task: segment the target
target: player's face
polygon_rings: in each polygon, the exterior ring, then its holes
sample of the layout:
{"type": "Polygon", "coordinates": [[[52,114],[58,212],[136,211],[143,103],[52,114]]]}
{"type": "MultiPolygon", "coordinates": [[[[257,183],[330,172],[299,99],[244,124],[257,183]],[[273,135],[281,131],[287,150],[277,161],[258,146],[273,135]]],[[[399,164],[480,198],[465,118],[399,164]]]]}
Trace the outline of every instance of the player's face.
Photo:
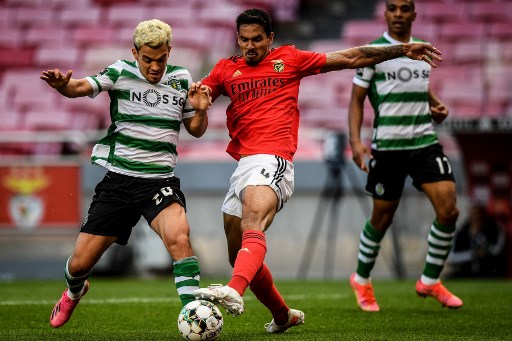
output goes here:
{"type": "Polygon", "coordinates": [[[240,25],[238,33],[238,44],[242,53],[242,55],[248,65],[254,65],[260,62],[268,55],[270,46],[273,42],[273,32],[268,37],[261,25],[255,24],[249,24],[247,25],[240,25]]]}
{"type": "Polygon", "coordinates": [[[393,38],[399,37],[410,36],[411,32],[412,23],[416,17],[416,13],[413,9],[410,0],[388,0],[387,2],[386,9],[384,14],[388,27],[388,31],[393,38]]]}
{"type": "Polygon", "coordinates": [[[148,46],[144,45],[138,51],[134,48],[132,48],[132,52],[134,57],[137,61],[139,66],[139,70],[144,77],[151,83],[154,84],[158,83],[161,79],[166,69],[167,60],[168,60],[171,47],[164,45],[158,48],[154,49],[148,46]]]}

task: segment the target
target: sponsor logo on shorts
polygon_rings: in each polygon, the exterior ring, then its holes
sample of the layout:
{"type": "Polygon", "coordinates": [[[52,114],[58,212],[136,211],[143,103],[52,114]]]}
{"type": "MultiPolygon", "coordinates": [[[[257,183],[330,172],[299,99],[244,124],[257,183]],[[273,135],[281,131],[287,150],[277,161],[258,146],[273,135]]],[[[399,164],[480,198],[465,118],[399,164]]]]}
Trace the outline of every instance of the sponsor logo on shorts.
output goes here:
{"type": "Polygon", "coordinates": [[[381,183],[377,183],[375,187],[375,193],[380,196],[381,196],[385,193],[385,189],[383,184],[381,183]]]}

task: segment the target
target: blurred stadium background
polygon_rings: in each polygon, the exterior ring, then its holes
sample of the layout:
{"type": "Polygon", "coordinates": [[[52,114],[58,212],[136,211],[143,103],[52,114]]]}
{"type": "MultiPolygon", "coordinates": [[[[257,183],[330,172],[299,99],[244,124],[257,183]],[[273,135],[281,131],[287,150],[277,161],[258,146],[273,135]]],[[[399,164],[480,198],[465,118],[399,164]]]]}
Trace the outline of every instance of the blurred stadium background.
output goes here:
{"type": "MultiPolygon", "coordinates": [[[[173,26],[173,47],[170,63],[187,67],[195,80],[204,76],[219,58],[237,54],[234,19],[244,8],[261,7],[269,11],[273,18],[277,45],[290,43],[304,49],[326,52],[364,44],[381,35],[385,29],[383,0],[281,0],[0,0],[0,226],[0,280],[27,278],[59,278],[91,199],[94,187],[104,174],[102,168],[90,166],[89,156],[92,146],[109,125],[108,96],[104,94],[95,98],[66,99],[39,79],[40,72],[49,68],[72,69],[78,78],[96,73],[117,59],[131,59],[132,32],[138,22],[155,17],[173,26]]],[[[461,212],[459,222],[465,221],[472,201],[484,202],[492,213],[506,225],[508,243],[512,246],[512,157],[512,0],[423,0],[416,2],[418,17],[413,30],[413,35],[431,42],[443,51],[445,60],[431,75],[432,87],[451,109],[451,116],[439,129],[440,139],[454,164],[461,212]]],[[[335,144],[347,132],[347,109],[354,72],[350,70],[312,77],[303,81],[299,100],[302,119],[300,143],[296,158],[296,193],[269,231],[268,263],[276,278],[347,278],[356,265],[358,235],[370,210],[370,200],[363,194],[364,174],[353,167],[349,150],[343,143],[335,144]],[[337,198],[322,190],[340,184],[341,195],[337,198]]],[[[186,194],[193,242],[205,275],[220,276],[229,274],[220,208],[235,163],[224,151],[227,139],[224,110],[227,103],[221,99],[211,108],[209,131],[198,141],[182,133],[177,171],[186,194]]],[[[427,248],[426,238],[434,214],[425,198],[409,186],[402,201],[391,233],[387,236],[373,277],[416,277],[421,271],[427,248]]],[[[102,259],[95,270],[97,274],[151,275],[169,271],[171,262],[160,242],[142,220],[134,230],[128,247],[113,247],[102,259]]],[[[370,136],[372,114],[368,105],[365,125],[366,137],[370,136]]],[[[509,266],[508,277],[512,276],[512,251],[508,251],[509,266]]]]}

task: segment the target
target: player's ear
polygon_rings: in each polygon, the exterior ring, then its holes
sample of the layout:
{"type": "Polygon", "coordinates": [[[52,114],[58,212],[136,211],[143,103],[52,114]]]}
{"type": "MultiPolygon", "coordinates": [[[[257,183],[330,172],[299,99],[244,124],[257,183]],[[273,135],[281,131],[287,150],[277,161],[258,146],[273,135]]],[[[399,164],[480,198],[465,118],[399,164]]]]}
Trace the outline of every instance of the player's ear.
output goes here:
{"type": "Polygon", "coordinates": [[[268,44],[269,46],[272,45],[274,37],[274,32],[271,32],[268,38],[269,38],[269,44],[268,44]]]}
{"type": "Polygon", "coordinates": [[[132,54],[135,60],[138,60],[138,52],[136,48],[134,46],[132,49],[132,54]]]}

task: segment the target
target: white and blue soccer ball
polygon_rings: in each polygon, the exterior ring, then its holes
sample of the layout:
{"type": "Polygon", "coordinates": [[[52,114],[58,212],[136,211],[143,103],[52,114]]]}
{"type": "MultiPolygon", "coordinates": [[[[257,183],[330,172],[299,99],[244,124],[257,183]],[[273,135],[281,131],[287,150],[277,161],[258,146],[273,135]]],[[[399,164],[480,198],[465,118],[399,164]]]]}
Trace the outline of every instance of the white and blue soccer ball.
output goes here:
{"type": "Polygon", "coordinates": [[[214,340],[221,335],[223,324],[223,317],[217,306],[211,302],[204,300],[196,300],[189,303],[183,307],[179,314],[177,323],[180,335],[186,340],[214,340]]]}

